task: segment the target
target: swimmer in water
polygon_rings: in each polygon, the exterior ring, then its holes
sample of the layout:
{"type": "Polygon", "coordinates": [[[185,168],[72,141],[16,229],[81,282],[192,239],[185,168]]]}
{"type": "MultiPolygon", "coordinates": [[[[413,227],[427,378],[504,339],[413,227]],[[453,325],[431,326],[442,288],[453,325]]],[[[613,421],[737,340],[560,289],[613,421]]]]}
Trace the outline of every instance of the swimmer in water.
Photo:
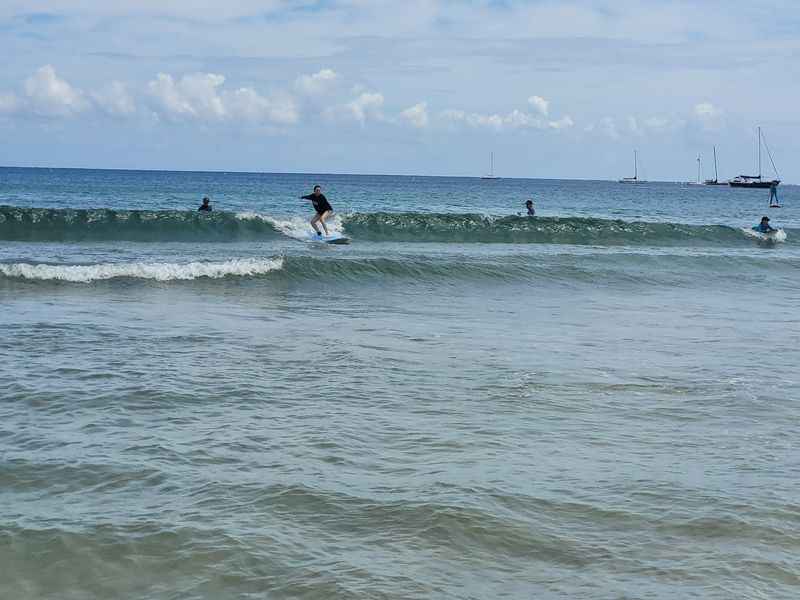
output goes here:
{"type": "Polygon", "coordinates": [[[527,211],[527,216],[535,216],[535,210],[533,202],[531,199],[527,200],[525,204],[527,211]]]}
{"type": "Polygon", "coordinates": [[[768,233],[778,231],[769,225],[769,217],[764,216],[758,225],[752,227],[752,230],[762,233],[768,233]]]}

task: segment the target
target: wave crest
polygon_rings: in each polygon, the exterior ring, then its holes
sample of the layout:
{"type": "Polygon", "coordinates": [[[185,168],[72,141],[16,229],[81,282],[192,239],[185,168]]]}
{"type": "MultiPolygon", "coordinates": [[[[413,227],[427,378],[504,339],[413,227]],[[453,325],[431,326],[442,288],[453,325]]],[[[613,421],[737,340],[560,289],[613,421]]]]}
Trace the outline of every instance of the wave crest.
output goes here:
{"type": "Polygon", "coordinates": [[[255,214],[237,215],[225,212],[165,211],[96,209],[55,209],[0,206],[0,240],[41,242],[64,241],[128,241],[151,242],[186,241],[227,241],[272,239],[281,235],[272,222],[255,214]]]}
{"type": "Polygon", "coordinates": [[[158,281],[189,280],[201,278],[220,278],[228,276],[250,276],[263,275],[272,271],[279,270],[283,267],[283,258],[273,259],[237,259],[220,262],[160,263],[106,263],[91,265],[57,265],[24,263],[0,264],[0,273],[6,277],[45,281],[60,281],[82,283],[119,278],[145,279],[158,281]]]}
{"type": "Polygon", "coordinates": [[[71,282],[84,283],[106,280],[177,282],[202,279],[223,282],[229,278],[262,280],[267,284],[319,282],[357,283],[366,281],[397,282],[426,285],[457,284],[461,282],[546,282],[553,285],[689,285],[730,282],[740,285],[746,282],[763,280],[763,271],[769,268],[771,286],[794,285],[800,265],[797,259],[769,256],[731,256],[723,254],[688,254],[667,252],[662,254],[621,252],[533,256],[525,254],[488,258],[406,256],[361,258],[353,258],[336,255],[316,256],[281,256],[269,258],[230,259],[225,261],[177,263],[162,262],[104,263],[90,265],[17,263],[0,264],[0,287],[26,281],[45,283],[71,282]],[[698,271],[704,273],[702,278],[697,277],[698,271]]]}
{"type": "MultiPolygon", "coordinates": [[[[329,223],[331,229],[361,241],[464,243],[563,244],[609,246],[727,246],[753,243],[753,237],[747,230],[721,225],[690,225],[681,223],[628,221],[583,217],[550,217],[490,216],[475,214],[437,213],[401,213],[373,212],[336,216],[329,223]]],[[[271,240],[285,237],[306,240],[312,229],[304,217],[279,217],[251,212],[231,213],[222,212],[202,213],[195,211],[151,211],[96,209],[53,209],[0,206],[0,240],[41,242],[62,241],[130,241],[153,242],[187,241],[212,242],[271,240]]]]}
{"type": "Polygon", "coordinates": [[[534,218],[515,216],[495,217],[476,214],[424,213],[377,213],[355,213],[344,219],[345,231],[355,239],[372,241],[486,243],[535,243],[593,245],[720,245],[741,243],[747,240],[740,229],[721,225],[691,225],[676,223],[633,222],[587,217],[538,217],[534,218]]]}

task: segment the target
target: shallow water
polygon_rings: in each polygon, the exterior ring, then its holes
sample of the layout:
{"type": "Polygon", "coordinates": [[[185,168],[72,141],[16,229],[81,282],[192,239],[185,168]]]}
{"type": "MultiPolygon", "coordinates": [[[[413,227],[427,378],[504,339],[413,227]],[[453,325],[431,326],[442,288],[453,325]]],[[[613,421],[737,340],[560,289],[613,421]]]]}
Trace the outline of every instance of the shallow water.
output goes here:
{"type": "Polygon", "coordinates": [[[785,243],[764,244],[743,231],[766,211],[767,193],[663,184],[385,177],[0,169],[0,583],[0,598],[623,598],[792,598],[800,589],[800,518],[798,421],[800,193],[793,187],[780,188],[784,207],[769,216],[788,233],[785,243]],[[309,208],[296,198],[319,181],[339,215],[335,226],[354,238],[350,247],[300,242],[309,208]],[[514,217],[531,194],[543,219],[514,217]],[[218,212],[199,216],[192,209],[209,193],[218,212]]]}

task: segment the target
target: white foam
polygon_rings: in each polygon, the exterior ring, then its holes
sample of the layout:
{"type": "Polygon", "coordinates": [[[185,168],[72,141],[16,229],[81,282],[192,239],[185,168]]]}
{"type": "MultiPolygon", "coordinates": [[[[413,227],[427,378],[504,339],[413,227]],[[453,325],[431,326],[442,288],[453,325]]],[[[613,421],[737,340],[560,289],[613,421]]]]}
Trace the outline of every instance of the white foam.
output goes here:
{"type": "Polygon", "coordinates": [[[259,213],[251,211],[244,211],[242,212],[235,213],[235,217],[240,220],[259,220],[267,222],[271,222],[270,218],[266,215],[259,213]]]}
{"type": "Polygon", "coordinates": [[[36,280],[56,280],[81,283],[118,278],[135,278],[161,281],[182,280],[190,280],[198,278],[219,278],[227,276],[248,276],[265,274],[283,268],[283,259],[236,259],[220,262],[160,263],[107,263],[91,265],[56,265],[21,263],[0,264],[0,275],[36,280]]]}
{"type": "MultiPolygon", "coordinates": [[[[236,214],[236,218],[243,220],[261,220],[270,223],[276,230],[289,237],[300,240],[307,241],[312,237],[313,231],[308,219],[299,216],[284,218],[279,218],[253,212],[241,212],[236,214]]],[[[326,220],[326,224],[330,233],[342,235],[342,223],[341,218],[337,215],[326,220]]]]}
{"type": "Polygon", "coordinates": [[[742,231],[749,236],[763,241],[780,242],[785,242],[787,238],[787,235],[783,229],[779,229],[774,233],[768,235],[748,228],[743,228],[742,231]]]}

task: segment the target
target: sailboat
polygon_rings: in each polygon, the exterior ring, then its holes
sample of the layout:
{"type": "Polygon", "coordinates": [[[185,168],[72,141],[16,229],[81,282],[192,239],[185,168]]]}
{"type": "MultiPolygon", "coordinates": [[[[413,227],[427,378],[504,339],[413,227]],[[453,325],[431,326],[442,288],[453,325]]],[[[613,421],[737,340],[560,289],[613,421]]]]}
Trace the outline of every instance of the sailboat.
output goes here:
{"type": "MultiPolygon", "coordinates": [[[[781,179],[766,180],[762,178],[761,165],[761,149],[763,136],[759,125],[758,130],[758,175],[754,176],[748,175],[740,175],[729,181],[730,187],[749,188],[770,188],[779,184],[781,179]]],[[[763,141],[764,146],[766,147],[769,158],[776,175],[778,176],[771,153],[765,141],[763,141]]]]}
{"type": "Polygon", "coordinates": [[[705,185],[702,181],[702,174],[701,157],[698,153],[697,162],[697,176],[696,181],[692,182],[688,182],[688,185],[705,185]]]}
{"type": "Polygon", "coordinates": [[[639,183],[643,183],[645,181],[638,179],[638,167],[637,152],[638,151],[634,150],[634,177],[625,177],[617,181],[620,183],[633,184],[639,183]]]}
{"type": "Polygon", "coordinates": [[[720,182],[718,179],[717,162],[716,151],[716,147],[713,145],[714,164],[715,170],[715,175],[714,179],[708,179],[704,181],[704,185],[726,185],[728,182],[720,182]]]}
{"type": "Polygon", "coordinates": [[[488,174],[482,176],[481,179],[485,179],[490,180],[499,179],[499,177],[495,176],[494,173],[493,162],[494,164],[493,156],[493,152],[491,152],[490,155],[490,170],[488,174]]]}

